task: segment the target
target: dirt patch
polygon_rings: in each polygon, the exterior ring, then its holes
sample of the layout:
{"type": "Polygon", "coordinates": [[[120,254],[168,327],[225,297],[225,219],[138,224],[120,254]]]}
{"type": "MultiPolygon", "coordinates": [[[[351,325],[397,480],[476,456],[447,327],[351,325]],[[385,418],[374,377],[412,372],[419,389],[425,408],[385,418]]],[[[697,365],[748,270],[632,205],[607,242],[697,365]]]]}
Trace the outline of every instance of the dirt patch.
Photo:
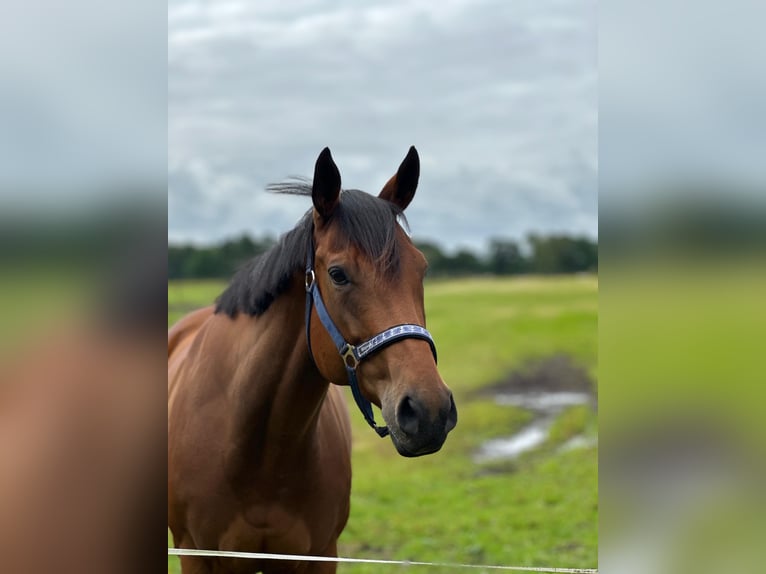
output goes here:
{"type": "MultiPolygon", "coordinates": [[[[475,395],[484,397],[491,396],[496,404],[511,406],[529,411],[534,416],[530,422],[511,436],[491,439],[482,444],[473,459],[479,463],[502,460],[512,460],[527,452],[540,448],[548,441],[555,421],[567,409],[580,405],[589,405],[595,411],[597,407],[595,394],[595,384],[585,369],[578,365],[568,355],[558,354],[546,358],[529,361],[520,368],[511,372],[505,379],[480,390],[475,395]]],[[[569,437],[559,449],[570,450],[581,448],[589,448],[597,444],[595,437],[577,434],[569,437]]]]}
{"type": "Polygon", "coordinates": [[[526,362],[519,368],[513,371],[503,380],[483,388],[476,394],[480,396],[495,396],[501,394],[513,394],[579,392],[595,395],[596,384],[588,374],[586,370],[577,364],[567,354],[557,354],[546,358],[530,360],[526,362]]]}

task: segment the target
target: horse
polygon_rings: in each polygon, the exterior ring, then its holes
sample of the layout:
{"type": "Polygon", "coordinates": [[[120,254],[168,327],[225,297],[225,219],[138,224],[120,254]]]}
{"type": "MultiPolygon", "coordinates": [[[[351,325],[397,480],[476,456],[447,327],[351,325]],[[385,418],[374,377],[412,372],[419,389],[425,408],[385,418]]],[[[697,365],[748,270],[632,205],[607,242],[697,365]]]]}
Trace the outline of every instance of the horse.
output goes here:
{"type": "MultiPolygon", "coordinates": [[[[177,548],[337,557],[337,541],[349,517],[351,478],[351,432],[349,414],[340,386],[348,385],[365,419],[381,437],[389,436],[398,454],[413,458],[438,451],[457,422],[456,403],[437,370],[435,345],[425,326],[423,281],[428,263],[407,236],[404,211],[414,197],[421,167],[414,146],[377,197],[358,190],[341,189],[340,173],[327,147],[317,156],[313,181],[271,185],[271,191],[311,196],[313,207],[268,251],[242,266],[214,304],[183,317],[168,333],[168,522],[177,548]],[[371,404],[377,405],[387,426],[376,425],[371,404]]],[[[262,572],[335,573],[334,562],[246,560],[182,556],[183,574],[262,572]]]]}

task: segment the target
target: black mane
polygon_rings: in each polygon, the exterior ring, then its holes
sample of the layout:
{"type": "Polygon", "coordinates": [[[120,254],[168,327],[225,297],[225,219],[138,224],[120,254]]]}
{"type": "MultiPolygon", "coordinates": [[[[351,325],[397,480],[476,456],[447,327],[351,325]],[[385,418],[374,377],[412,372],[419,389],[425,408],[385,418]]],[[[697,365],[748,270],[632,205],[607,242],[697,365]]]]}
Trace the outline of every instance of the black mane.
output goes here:
{"type": "MultiPolygon", "coordinates": [[[[314,230],[311,208],[292,230],[284,234],[271,249],[243,265],[234,276],[227,288],[217,299],[215,313],[224,313],[233,318],[242,312],[254,316],[264,313],[275,299],[288,289],[295,274],[305,269],[306,255],[310,234],[314,230]]],[[[340,202],[330,219],[330,224],[337,225],[346,244],[337,247],[344,248],[352,244],[374,262],[383,274],[395,274],[399,267],[399,252],[396,237],[396,228],[399,221],[406,227],[406,220],[401,210],[394,204],[358,190],[343,190],[340,196],[340,202]]],[[[291,182],[269,186],[270,191],[287,194],[311,196],[311,184],[306,182],[291,182]]]]}

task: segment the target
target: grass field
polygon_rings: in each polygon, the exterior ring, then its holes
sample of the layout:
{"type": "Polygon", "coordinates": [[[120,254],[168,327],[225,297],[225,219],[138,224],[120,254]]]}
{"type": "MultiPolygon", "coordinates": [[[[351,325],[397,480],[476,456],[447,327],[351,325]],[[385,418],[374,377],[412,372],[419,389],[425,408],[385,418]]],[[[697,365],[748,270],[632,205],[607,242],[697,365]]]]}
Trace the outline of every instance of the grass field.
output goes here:
{"type": "MultiPolygon", "coordinates": [[[[529,412],[501,405],[475,392],[499,380],[528,360],[566,353],[595,379],[597,363],[597,279],[589,276],[575,277],[498,279],[486,278],[427,282],[425,291],[428,326],[437,343],[440,373],[454,392],[460,420],[439,454],[408,460],[397,455],[389,440],[381,440],[371,431],[355,408],[351,409],[354,435],[352,508],[348,525],[340,540],[339,555],[354,557],[489,564],[592,568],[597,566],[597,447],[561,451],[558,447],[575,434],[596,435],[596,414],[590,407],[572,407],[559,414],[548,440],[540,447],[511,462],[476,464],[472,456],[486,439],[511,435],[529,421],[529,412]]],[[[217,282],[181,282],[169,284],[169,324],[189,310],[212,302],[224,285],[217,282]]],[[[341,565],[338,572],[353,573],[399,571],[399,567],[341,565]]],[[[169,572],[179,572],[177,561],[169,558],[169,572]]],[[[411,571],[440,572],[439,568],[412,568],[411,571]]]]}

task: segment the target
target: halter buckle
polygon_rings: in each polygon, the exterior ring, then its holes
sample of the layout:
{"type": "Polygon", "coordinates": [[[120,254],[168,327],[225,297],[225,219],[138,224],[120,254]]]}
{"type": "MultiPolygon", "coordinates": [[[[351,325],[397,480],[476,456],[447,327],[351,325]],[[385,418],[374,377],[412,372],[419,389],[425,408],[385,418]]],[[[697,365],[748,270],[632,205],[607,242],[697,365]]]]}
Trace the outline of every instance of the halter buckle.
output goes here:
{"type": "Polygon", "coordinates": [[[308,293],[311,290],[316,280],[316,276],[313,269],[306,270],[305,279],[305,288],[308,293]]]}
{"type": "Polygon", "coordinates": [[[355,348],[353,345],[347,344],[340,354],[347,368],[355,371],[359,363],[359,359],[357,357],[355,353],[355,348]]]}

